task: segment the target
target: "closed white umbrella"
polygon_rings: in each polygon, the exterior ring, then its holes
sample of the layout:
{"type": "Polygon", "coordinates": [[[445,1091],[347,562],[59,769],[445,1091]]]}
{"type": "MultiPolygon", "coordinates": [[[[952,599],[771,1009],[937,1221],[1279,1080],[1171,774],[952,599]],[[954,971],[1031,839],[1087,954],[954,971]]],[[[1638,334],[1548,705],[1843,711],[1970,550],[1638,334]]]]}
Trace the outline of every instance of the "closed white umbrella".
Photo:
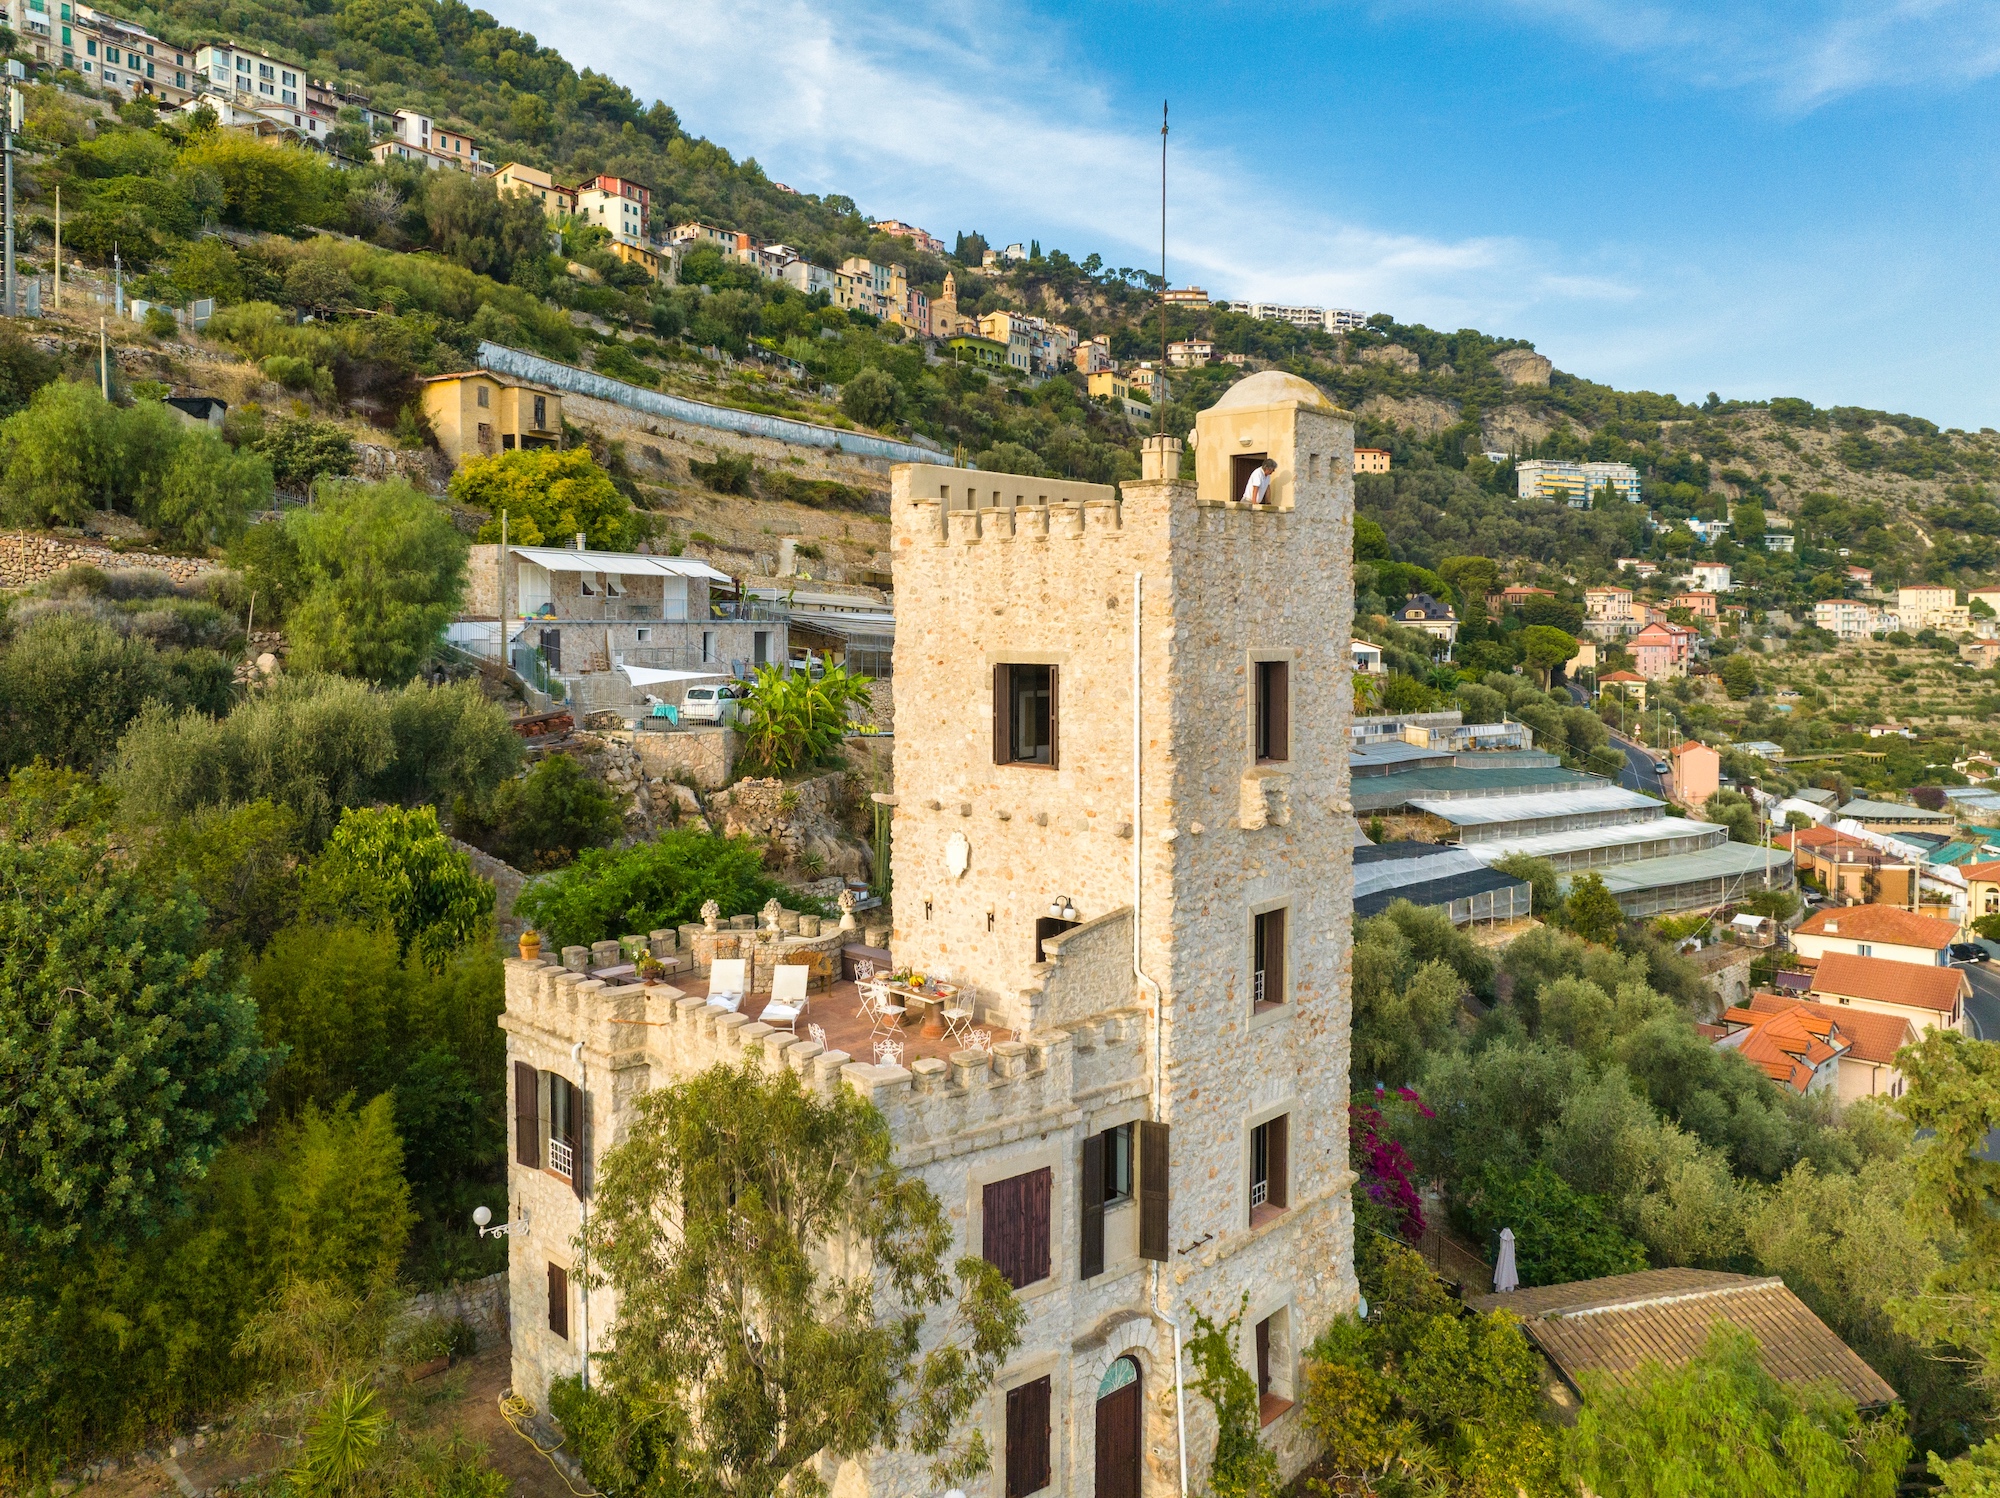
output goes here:
{"type": "Polygon", "coordinates": [[[1498,1260],[1494,1274],[1494,1293],[1506,1293],[1519,1289],[1519,1283],[1515,1257],[1514,1236],[1511,1228],[1501,1230],[1498,1260]]]}

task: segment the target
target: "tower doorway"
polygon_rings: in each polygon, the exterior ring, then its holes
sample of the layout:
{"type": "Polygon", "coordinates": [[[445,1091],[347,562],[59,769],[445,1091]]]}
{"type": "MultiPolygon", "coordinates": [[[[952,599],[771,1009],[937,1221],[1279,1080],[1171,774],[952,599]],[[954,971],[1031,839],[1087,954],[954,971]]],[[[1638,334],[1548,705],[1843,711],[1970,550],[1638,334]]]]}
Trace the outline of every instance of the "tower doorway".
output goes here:
{"type": "Polygon", "coordinates": [[[1140,1374],[1136,1361],[1127,1355],[1114,1361],[1101,1380],[1096,1407],[1096,1461],[1095,1498],[1140,1498],[1142,1406],[1140,1374]]]}

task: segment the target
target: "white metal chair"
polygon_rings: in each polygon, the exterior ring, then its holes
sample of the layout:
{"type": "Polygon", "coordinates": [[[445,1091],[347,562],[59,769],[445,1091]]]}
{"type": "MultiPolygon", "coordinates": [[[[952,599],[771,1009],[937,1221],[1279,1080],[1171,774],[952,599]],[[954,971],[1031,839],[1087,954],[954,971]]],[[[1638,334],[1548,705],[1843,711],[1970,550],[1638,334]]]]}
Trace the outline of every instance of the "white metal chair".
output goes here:
{"type": "Polygon", "coordinates": [[[759,1017],[763,1023],[797,1032],[797,1019],[810,1008],[807,991],[811,968],[798,964],[784,964],[772,968],[772,993],[759,1017]]]}
{"type": "Polygon", "coordinates": [[[990,1052],[992,1046],[991,1031],[983,1029],[973,1029],[968,1032],[966,1039],[969,1048],[985,1052],[990,1052]]]}
{"type": "Polygon", "coordinates": [[[879,1040],[874,1043],[873,1049],[878,1065],[901,1065],[904,1049],[904,1043],[894,1040],[879,1040]]]}
{"type": "Polygon", "coordinates": [[[976,1015],[965,998],[962,990],[954,989],[945,994],[940,1009],[940,1014],[945,1028],[945,1038],[964,1040],[976,1015]]]}
{"type": "Polygon", "coordinates": [[[747,963],[745,959],[718,959],[712,963],[707,1006],[731,1013],[739,1013],[747,985],[747,963]]]}
{"type": "Polygon", "coordinates": [[[828,1044],[826,1032],[823,1026],[815,1023],[808,1025],[807,1032],[811,1040],[825,1050],[828,1044]]]}
{"type": "Polygon", "coordinates": [[[874,977],[876,971],[876,967],[872,960],[860,959],[854,963],[855,973],[855,982],[860,983],[866,983],[874,977]]]}
{"type": "Polygon", "coordinates": [[[858,987],[864,1009],[871,1019],[871,1035],[894,1035],[900,1027],[905,1011],[904,1007],[893,1003],[886,984],[871,981],[858,987]]]}

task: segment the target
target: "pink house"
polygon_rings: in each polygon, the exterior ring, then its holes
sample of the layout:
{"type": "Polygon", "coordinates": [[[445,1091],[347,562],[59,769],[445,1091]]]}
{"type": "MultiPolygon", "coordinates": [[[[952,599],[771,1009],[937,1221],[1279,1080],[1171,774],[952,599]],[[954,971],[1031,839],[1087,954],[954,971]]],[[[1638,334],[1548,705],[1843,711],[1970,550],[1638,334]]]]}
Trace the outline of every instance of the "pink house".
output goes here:
{"type": "Polygon", "coordinates": [[[1650,681],[1657,681],[1684,674],[1684,650],[1674,626],[1655,621],[1647,625],[1630,639],[1628,644],[1637,672],[1650,681]]]}
{"type": "Polygon", "coordinates": [[[1713,749],[1691,740],[1672,750],[1673,776],[1678,799],[1687,804],[1697,806],[1705,802],[1719,787],[1719,754],[1713,749]]]}

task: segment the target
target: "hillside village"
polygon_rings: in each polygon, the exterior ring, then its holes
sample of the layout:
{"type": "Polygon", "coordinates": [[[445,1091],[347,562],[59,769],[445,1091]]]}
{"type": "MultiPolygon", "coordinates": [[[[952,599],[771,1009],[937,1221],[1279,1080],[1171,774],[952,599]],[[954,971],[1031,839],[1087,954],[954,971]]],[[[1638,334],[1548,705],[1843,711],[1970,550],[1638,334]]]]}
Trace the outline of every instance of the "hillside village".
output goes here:
{"type": "Polygon", "coordinates": [[[697,1491],[1079,1495],[1637,1492],[1635,1450],[1701,1492],[1755,1470],[1758,1491],[1980,1491],[1999,1461],[1986,1322],[2000,1260],[1986,1147],[2000,1000],[2000,437],[1868,408],[1625,393],[1561,370],[1524,340],[1402,323],[1392,313],[1234,300],[1040,244],[930,229],[791,187],[483,11],[424,0],[43,7],[34,0],[0,34],[23,123],[0,362],[0,1233],[16,1271],[0,1302],[0,1488],[31,1493],[602,1494],[697,1491]]]}

